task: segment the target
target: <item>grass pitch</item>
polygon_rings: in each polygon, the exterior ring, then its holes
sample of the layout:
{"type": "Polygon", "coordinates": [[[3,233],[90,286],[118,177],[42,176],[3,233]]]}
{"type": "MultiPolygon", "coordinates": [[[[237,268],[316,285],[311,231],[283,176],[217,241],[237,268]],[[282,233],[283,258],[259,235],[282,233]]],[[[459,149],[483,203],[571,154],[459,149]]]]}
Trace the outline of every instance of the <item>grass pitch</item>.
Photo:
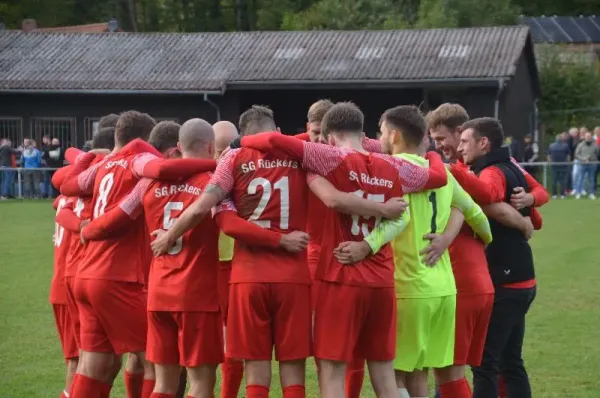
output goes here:
{"type": "MultiPolygon", "coordinates": [[[[533,386],[533,396],[537,398],[563,397],[600,397],[600,346],[597,339],[600,328],[599,250],[600,232],[600,203],[587,200],[553,201],[543,208],[544,227],[532,240],[537,267],[538,295],[530,311],[524,355],[533,386]]],[[[0,396],[9,398],[58,397],[63,386],[64,368],[48,296],[53,261],[52,242],[54,212],[49,201],[11,201],[0,203],[0,396]]],[[[307,373],[307,396],[318,397],[313,361],[309,358],[307,373]]],[[[125,397],[121,375],[113,391],[112,397],[125,397]]],[[[271,396],[281,396],[276,373],[274,373],[271,396]]],[[[367,381],[362,396],[374,397],[367,381]]]]}

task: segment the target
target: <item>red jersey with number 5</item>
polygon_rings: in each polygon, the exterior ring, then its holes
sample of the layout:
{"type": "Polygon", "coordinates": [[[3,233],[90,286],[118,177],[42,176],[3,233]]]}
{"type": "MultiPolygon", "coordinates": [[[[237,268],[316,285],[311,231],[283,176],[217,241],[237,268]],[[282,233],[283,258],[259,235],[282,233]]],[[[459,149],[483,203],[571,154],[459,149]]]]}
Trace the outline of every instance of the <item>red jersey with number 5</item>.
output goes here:
{"type": "MultiPolygon", "coordinates": [[[[306,175],[299,162],[288,158],[277,157],[248,148],[230,150],[220,161],[210,184],[215,185],[231,196],[239,216],[262,227],[283,233],[294,231],[306,231],[307,195],[306,175]]],[[[248,246],[236,239],[232,264],[231,283],[263,282],[311,283],[305,251],[298,253],[290,253],[282,249],[271,249],[248,246]]],[[[218,207],[216,211],[224,210],[218,207]]]]}
{"type": "MultiPolygon", "coordinates": [[[[138,218],[122,235],[106,240],[88,242],[85,251],[85,257],[78,271],[77,277],[131,282],[145,283],[145,279],[151,259],[149,236],[142,218],[138,218]]],[[[100,217],[106,212],[119,205],[120,201],[131,192],[139,180],[145,165],[148,161],[158,158],[154,155],[149,153],[138,154],[127,150],[123,150],[114,155],[109,155],[86,171],[84,175],[80,175],[80,179],[85,179],[86,175],[95,178],[92,205],[92,219],[100,217]]],[[[80,180],[80,185],[85,186],[86,182],[80,180]]]]}
{"type": "MultiPolygon", "coordinates": [[[[55,223],[54,244],[54,270],[51,284],[49,300],[51,304],[67,304],[66,287],[64,277],[67,256],[68,254],[71,241],[71,233],[57,223],[55,223]]],[[[56,215],[60,212],[67,202],[67,198],[61,195],[57,199],[56,215]]]]}

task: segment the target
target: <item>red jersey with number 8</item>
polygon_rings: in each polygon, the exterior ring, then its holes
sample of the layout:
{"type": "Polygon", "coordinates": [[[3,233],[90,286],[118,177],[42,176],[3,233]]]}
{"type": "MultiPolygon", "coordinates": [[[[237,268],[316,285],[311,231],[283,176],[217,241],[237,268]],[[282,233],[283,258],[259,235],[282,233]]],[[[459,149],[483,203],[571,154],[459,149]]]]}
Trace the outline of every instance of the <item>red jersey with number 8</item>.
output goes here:
{"type": "MultiPolygon", "coordinates": [[[[149,236],[143,218],[132,221],[131,225],[124,233],[113,238],[99,241],[91,241],[87,243],[84,259],[78,271],[77,277],[84,279],[88,278],[130,282],[145,283],[145,279],[151,259],[149,236]]],[[[116,154],[108,156],[92,167],[96,167],[92,205],[92,220],[102,216],[106,212],[119,205],[120,201],[124,198],[133,190],[140,178],[142,169],[148,161],[156,159],[155,155],[147,153],[133,153],[127,150],[123,150],[116,154]]],[[[80,183],[85,186],[85,181],[80,183]]]]}
{"type": "MultiPolygon", "coordinates": [[[[283,233],[294,231],[306,231],[307,195],[306,174],[299,162],[288,158],[277,157],[248,148],[230,150],[220,161],[210,184],[217,186],[231,197],[240,217],[253,222],[262,227],[283,233]]],[[[282,249],[272,249],[248,246],[236,239],[232,264],[231,283],[258,282],[276,283],[281,282],[311,284],[305,251],[298,253],[290,253],[282,249]]],[[[216,211],[226,210],[227,205],[223,203],[216,211]]]]}

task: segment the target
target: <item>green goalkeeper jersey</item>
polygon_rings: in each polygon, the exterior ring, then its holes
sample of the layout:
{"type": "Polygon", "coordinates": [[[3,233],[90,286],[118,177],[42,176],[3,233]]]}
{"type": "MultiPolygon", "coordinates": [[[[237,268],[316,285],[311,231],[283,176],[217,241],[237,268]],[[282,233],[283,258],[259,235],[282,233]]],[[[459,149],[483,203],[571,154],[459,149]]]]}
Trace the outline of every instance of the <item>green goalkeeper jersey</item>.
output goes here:
{"type": "MultiPolygon", "coordinates": [[[[445,250],[437,263],[431,267],[424,264],[420,252],[431,243],[423,237],[430,233],[443,233],[450,217],[452,206],[458,209],[465,215],[465,220],[482,239],[486,243],[491,242],[491,232],[488,220],[482,210],[462,188],[449,172],[448,175],[448,184],[442,188],[404,195],[409,206],[402,217],[396,220],[385,220],[364,239],[375,253],[391,239],[395,265],[395,284],[397,298],[420,298],[439,297],[456,294],[456,288],[448,250],[445,250]]],[[[421,156],[410,154],[401,154],[396,156],[419,165],[427,165],[428,161],[421,156]]]]}

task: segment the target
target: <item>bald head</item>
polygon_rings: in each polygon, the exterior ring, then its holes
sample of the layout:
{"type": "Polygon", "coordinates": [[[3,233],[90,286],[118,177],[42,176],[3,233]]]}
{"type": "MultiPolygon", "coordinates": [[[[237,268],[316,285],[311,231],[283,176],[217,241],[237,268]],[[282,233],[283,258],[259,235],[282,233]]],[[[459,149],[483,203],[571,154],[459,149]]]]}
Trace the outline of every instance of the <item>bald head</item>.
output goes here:
{"type": "Polygon", "coordinates": [[[186,121],[181,127],[179,131],[179,146],[184,157],[212,157],[214,150],[214,144],[215,136],[213,128],[209,123],[202,119],[197,118],[186,121]]]}
{"type": "Polygon", "coordinates": [[[229,147],[230,143],[234,140],[239,136],[238,130],[234,124],[228,121],[219,121],[213,125],[214,132],[215,136],[215,156],[218,160],[224,150],[229,147]]]}

